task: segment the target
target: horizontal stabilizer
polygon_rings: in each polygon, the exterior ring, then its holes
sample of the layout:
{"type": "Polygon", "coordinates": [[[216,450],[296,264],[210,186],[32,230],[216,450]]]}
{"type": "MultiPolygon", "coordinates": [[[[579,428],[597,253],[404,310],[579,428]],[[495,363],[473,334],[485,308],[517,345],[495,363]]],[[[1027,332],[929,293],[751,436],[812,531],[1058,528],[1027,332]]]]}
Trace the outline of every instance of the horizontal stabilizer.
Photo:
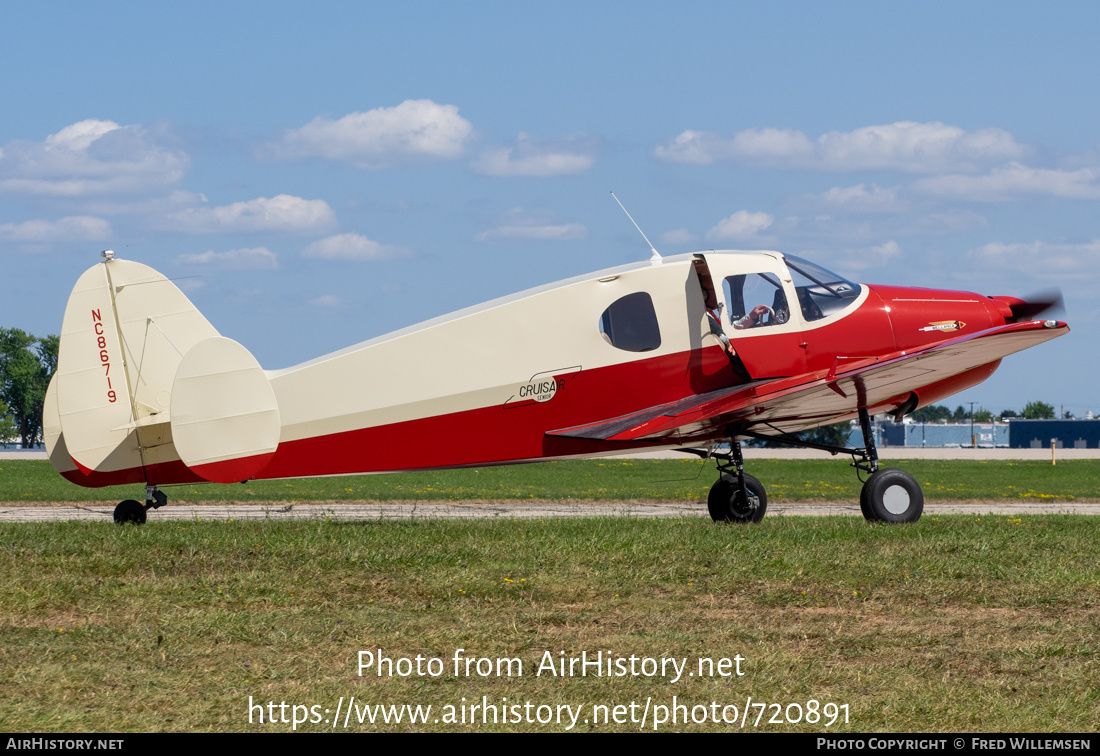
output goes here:
{"type": "Polygon", "coordinates": [[[274,393],[264,372],[252,354],[239,343],[225,337],[213,337],[200,342],[185,354],[172,385],[171,418],[172,438],[180,458],[194,473],[211,482],[227,483],[244,481],[259,472],[275,453],[280,438],[280,414],[274,393]]]}

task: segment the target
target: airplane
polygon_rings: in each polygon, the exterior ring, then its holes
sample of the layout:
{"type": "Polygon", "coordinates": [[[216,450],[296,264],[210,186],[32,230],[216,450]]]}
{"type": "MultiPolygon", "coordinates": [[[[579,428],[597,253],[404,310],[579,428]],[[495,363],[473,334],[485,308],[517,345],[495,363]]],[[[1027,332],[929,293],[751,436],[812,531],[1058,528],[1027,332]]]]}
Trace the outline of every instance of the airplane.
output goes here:
{"type": "Polygon", "coordinates": [[[64,312],[57,369],[45,397],[44,432],[49,457],[60,474],[80,486],[145,485],[145,501],[123,500],[113,511],[116,522],[144,523],[149,511],[168,503],[162,486],[470,467],[676,449],[716,460],[719,476],[708,494],[708,513],[717,522],[756,523],[766,514],[767,489],[743,468],[742,441],[767,439],[849,456],[862,480],[861,511],[872,522],[914,522],[924,510],[920,484],[903,470],[879,468],[870,416],[887,412],[896,419],[988,379],[1007,355],[1069,333],[1066,322],[1040,318],[1058,302],[922,288],[857,284],[804,259],[774,251],[709,251],[654,258],[534,288],[430,320],[285,369],[265,370],[244,346],[220,334],[168,278],[142,263],[117,258],[110,250],[77,280],[64,312]],[[799,431],[857,418],[865,445],[841,447],[804,441],[799,431]]]}

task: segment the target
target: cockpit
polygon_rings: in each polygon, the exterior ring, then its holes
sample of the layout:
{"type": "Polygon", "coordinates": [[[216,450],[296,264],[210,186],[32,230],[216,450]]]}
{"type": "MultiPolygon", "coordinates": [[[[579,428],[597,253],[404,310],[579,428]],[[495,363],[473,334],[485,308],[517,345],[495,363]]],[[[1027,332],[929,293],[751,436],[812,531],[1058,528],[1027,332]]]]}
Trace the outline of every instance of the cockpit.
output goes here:
{"type": "MultiPolygon", "coordinates": [[[[795,332],[847,309],[861,300],[862,287],[816,264],[795,256],[785,256],[775,252],[731,252],[686,254],[672,265],[690,261],[703,308],[701,313],[706,329],[733,355],[736,341],[758,334],[795,332]]],[[[617,349],[630,352],[650,352],[663,348],[662,330],[670,328],[675,334],[684,294],[678,273],[667,276],[660,274],[664,267],[647,266],[598,278],[600,287],[614,285],[600,300],[604,308],[597,321],[598,332],[606,343],[617,349]]]]}
{"type": "MultiPolygon", "coordinates": [[[[774,271],[755,272],[723,276],[723,286],[727,324],[735,330],[782,325],[790,320],[791,306],[788,300],[788,290],[774,271]]],[[[790,255],[785,255],[784,259],[790,273],[799,309],[804,320],[810,322],[825,318],[846,308],[860,295],[861,286],[809,261],[790,255]]]]}

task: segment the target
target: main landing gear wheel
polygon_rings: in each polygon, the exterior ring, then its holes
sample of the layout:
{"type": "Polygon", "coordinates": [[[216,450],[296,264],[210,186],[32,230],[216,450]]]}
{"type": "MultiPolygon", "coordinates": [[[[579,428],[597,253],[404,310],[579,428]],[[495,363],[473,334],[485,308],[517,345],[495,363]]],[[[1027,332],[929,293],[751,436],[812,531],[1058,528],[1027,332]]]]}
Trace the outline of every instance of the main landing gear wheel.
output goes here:
{"type": "Polygon", "coordinates": [[[715,522],[759,523],[766,514],[767,498],[765,489],[758,479],[748,474],[744,474],[745,487],[748,494],[748,501],[744,500],[735,475],[726,473],[712,486],[708,498],[708,511],[715,522]]]}
{"type": "Polygon", "coordinates": [[[144,524],[147,518],[145,506],[135,500],[126,500],[119,503],[115,509],[113,515],[114,521],[119,524],[132,523],[139,525],[144,524]]]}
{"type": "Polygon", "coordinates": [[[865,485],[861,488],[860,497],[860,506],[861,512],[866,520],[873,522],[876,521],[874,516],[868,507],[866,494],[867,486],[865,485]]]}
{"type": "Polygon", "coordinates": [[[883,468],[873,473],[865,483],[861,491],[860,502],[864,517],[870,521],[897,523],[917,522],[923,511],[924,499],[920,486],[912,476],[901,470],[883,468]]]}

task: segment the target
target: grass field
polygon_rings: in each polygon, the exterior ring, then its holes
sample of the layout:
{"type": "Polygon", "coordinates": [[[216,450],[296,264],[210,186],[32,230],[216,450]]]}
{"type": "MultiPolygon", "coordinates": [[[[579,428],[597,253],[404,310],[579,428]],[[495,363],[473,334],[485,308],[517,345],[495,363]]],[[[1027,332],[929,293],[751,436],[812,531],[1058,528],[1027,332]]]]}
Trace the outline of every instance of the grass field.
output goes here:
{"type": "MultiPolygon", "coordinates": [[[[0,524],[0,718],[6,731],[289,731],[296,715],[299,730],[331,730],[335,710],[356,696],[347,730],[564,730],[570,722],[470,724],[468,706],[482,703],[533,706],[509,713],[534,719],[565,706],[579,707],[574,731],[638,730],[677,700],[687,716],[728,718],[748,709],[746,729],[753,729],[760,702],[768,705],[756,729],[767,731],[1093,731],[1100,718],[1100,520],[1083,517],[926,517],[912,526],[875,526],[854,518],[774,518],[752,527],[718,526],[702,520],[433,521],[374,523],[151,523],[142,527],[74,523],[0,524]],[[684,676],[558,677],[534,674],[547,651],[552,659],[602,651],[618,656],[687,659],[684,676]],[[390,658],[440,658],[439,676],[358,676],[358,651],[377,651],[390,658]],[[452,658],[461,647],[463,657],[520,659],[524,675],[454,676],[452,658]],[[433,706],[427,724],[383,723],[375,705],[433,706]],[[743,674],[688,676],[702,659],[737,658],[743,674]],[[774,724],[775,704],[783,704],[778,718],[800,719],[833,703],[834,722],[774,724]],[[249,724],[249,698],[287,722],[249,724]]],[[[665,731],[738,729],[711,722],[658,726],[665,731]]]]}
{"type": "MultiPolygon", "coordinates": [[[[704,500],[716,476],[714,463],[697,460],[631,460],[609,459],[394,474],[280,481],[251,481],[246,484],[175,486],[166,488],[170,501],[295,501],[529,499],[601,499],[704,500]]],[[[928,500],[997,500],[1100,501],[1100,460],[1066,460],[1053,467],[1049,462],[1012,460],[988,461],[891,460],[883,466],[904,468],[918,479],[928,500]]],[[[777,501],[858,501],[860,482],[845,458],[816,460],[755,460],[746,468],[766,485],[770,499],[777,501]]],[[[0,502],[118,501],[125,498],[143,498],[141,487],[82,488],[59,477],[48,461],[0,460],[0,502]]]]}
{"type": "MultiPolygon", "coordinates": [[[[100,523],[0,524],[0,722],[11,732],[236,731],[332,730],[338,706],[341,731],[412,730],[605,731],[647,729],[686,730],[845,731],[1073,732],[1094,730],[1100,714],[1100,520],[1078,516],[926,516],[913,526],[880,526],[849,517],[768,518],[756,527],[719,526],[702,519],[643,520],[622,518],[506,521],[314,522],[157,522],[137,527],[100,523]],[[544,664],[603,652],[640,674],[555,677],[544,664]],[[357,674],[360,651],[384,656],[408,674],[357,674]],[[479,676],[477,660],[513,659],[512,666],[479,676]],[[646,659],[676,660],[663,674],[647,674],[646,659]],[[423,723],[410,724],[407,706],[433,707],[423,723]],[[455,653],[474,664],[455,675],[455,653]]],[[[689,460],[605,460],[393,475],[172,487],[173,501],[540,499],[702,499],[715,477],[713,464],[689,460]]],[[[890,462],[918,477],[929,500],[1100,500],[1100,462],[890,462]]],[[[860,484],[845,460],[759,460],[750,467],[775,500],[857,500],[860,484]]],[[[60,480],[46,461],[0,461],[0,502],[116,501],[141,494],[138,488],[84,489],[60,480]]]]}

